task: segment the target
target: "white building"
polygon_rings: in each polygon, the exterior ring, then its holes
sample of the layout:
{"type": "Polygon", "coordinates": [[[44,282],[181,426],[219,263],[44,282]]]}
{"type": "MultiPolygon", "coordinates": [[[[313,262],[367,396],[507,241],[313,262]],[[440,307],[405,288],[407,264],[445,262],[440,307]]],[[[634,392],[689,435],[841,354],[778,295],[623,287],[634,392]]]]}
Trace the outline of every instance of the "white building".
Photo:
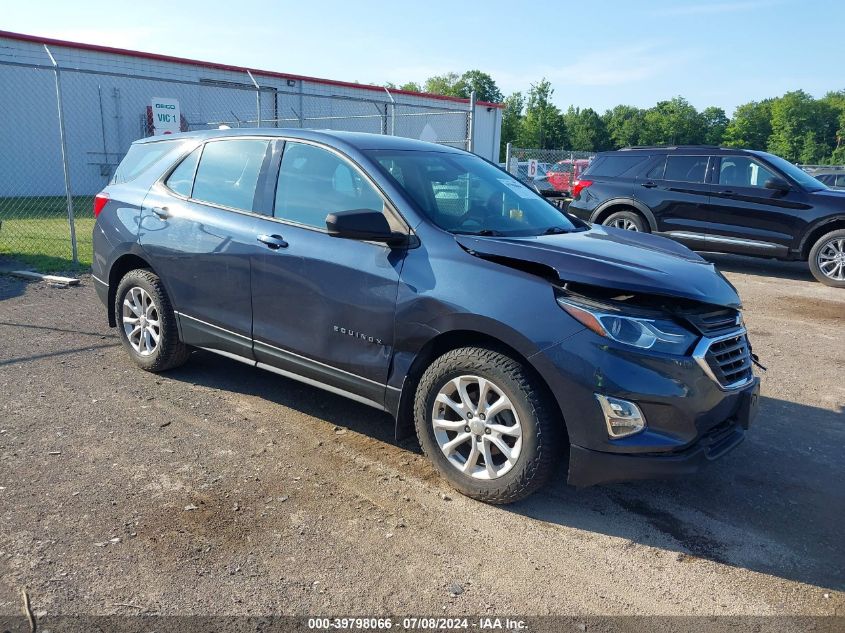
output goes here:
{"type": "Polygon", "coordinates": [[[502,113],[501,104],[476,103],[470,125],[468,100],[396,90],[387,91],[382,87],[295,75],[51,39],[0,31],[0,196],[49,196],[65,194],[54,71],[50,54],[58,65],[70,179],[73,195],[90,195],[101,189],[131,142],[152,133],[151,100],[156,97],[178,99],[182,129],[213,129],[222,124],[249,127],[261,126],[348,130],[393,134],[469,148],[472,128],[472,150],[481,156],[498,163],[502,113]]]}

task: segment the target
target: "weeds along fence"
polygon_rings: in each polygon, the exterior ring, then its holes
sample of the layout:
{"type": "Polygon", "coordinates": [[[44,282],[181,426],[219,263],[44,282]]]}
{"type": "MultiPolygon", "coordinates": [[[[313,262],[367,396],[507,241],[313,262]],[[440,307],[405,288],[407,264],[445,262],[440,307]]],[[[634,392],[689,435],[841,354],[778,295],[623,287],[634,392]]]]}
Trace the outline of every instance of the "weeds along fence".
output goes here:
{"type": "Polygon", "coordinates": [[[4,114],[0,127],[0,252],[41,268],[62,269],[90,265],[93,224],[92,197],[106,185],[132,141],[154,134],[153,98],[177,99],[180,110],[178,130],[189,131],[219,128],[224,125],[234,128],[255,127],[327,129],[413,137],[473,151],[473,100],[468,104],[444,101],[442,106],[418,103],[423,99],[370,90],[372,97],[311,93],[298,90],[262,85],[262,79],[245,71],[242,82],[215,80],[189,81],[137,74],[131,64],[114,65],[120,72],[67,67],[56,63],[47,45],[28,55],[0,56],[0,108],[4,114]]]}

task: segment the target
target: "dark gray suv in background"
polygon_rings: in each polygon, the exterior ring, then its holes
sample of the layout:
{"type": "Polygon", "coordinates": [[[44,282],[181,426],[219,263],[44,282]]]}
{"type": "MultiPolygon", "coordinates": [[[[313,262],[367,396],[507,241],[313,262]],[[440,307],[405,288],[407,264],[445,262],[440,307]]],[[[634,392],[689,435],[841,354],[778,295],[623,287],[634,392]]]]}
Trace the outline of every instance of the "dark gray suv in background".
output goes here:
{"type": "Polygon", "coordinates": [[[696,250],[805,261],[816,279],[829,286],[845,288],[845,192],[831,190],[824,184],[782,158],[765,152],[708,146],[675,146],[671,147],[637,147],[599,154],[573,187],[573,199],[568,208],[571,213],[586,220],[632,231],[650,232],[673,238],[696,250]]]}
{"type": "Polygon", "coordinates": [[[463,493],[491,503],[513,502],[537,489],[568,459],[568,481],[578,485],[692,472],[739,445],[754,414],[759,386],[735,288],[710,264],[680,244],[657,236],[591,225],[564,214],[504,171],[467,152],[407,139],[351,133],[253,129],[189,133],[135,142],[111,182],[96,199],[93,273],[110,325],[117,327],[128,354],[143,369],[160,372],[183,364],[197,347],[313,385],[391,413],[400,437],[415,428],[421,447],[445,477],[463,493]]]}

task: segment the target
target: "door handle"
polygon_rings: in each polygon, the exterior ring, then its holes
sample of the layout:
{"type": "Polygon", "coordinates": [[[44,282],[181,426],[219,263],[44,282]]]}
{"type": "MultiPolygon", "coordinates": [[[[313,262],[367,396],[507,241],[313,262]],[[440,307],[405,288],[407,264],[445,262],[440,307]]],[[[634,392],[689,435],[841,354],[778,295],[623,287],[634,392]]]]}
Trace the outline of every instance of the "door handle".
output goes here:
{"type": "Polygon", "coordinates": [[[722,191],[718,191],[716,194],[720,196],[731,197],[735,195],[735,192],[732,190],[726,190],[722,191]]]}
{"type": "Polygon", "coordinates": [[[288,248],[288,243],[281,236],[276,234],[270,235],[266,235],[262,234],[257,237],[257,241],[261,242],[270,248],[274,250],[281,248],[288,248]]]}
{"type": "Polygon", "coordinates": [[[152,213],[162,220],[166,220],[169,216],[169,211],[167,207],[152,207],[151,209],[152,213]]]}
{"type": "Polygon", "coordinates": [[[642,187],[647,188],[654,188],[658,186],[656,182],[651,181],[647,181],[641,184],[642,187]]]}

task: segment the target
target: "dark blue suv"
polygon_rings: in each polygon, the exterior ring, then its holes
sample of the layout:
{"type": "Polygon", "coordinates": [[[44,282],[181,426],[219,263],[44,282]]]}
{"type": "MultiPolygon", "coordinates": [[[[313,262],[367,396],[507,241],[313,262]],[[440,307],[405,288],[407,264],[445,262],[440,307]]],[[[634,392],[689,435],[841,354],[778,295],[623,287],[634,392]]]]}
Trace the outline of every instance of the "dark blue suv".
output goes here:
{"type": "Polygon", "coordinates": [[[110,185],[95,199],[94,274],[97,290],[131,358],[147,371],[162,371],[183,364],[197,347],[334,392],[391,413],[400,438],[415,428],[422,449],[460,492],[491,503],[513,502],[539,488],[568,457],[568,482],[577,485],[687,473],[733,449],[742,439],[756,408],[759,387],[735,289],[713,266],[677,242],[656,236],[591,225],[561,212],[503,170],[467,152],[408,139],[351,133],[253,129],[188,133],[134,142],[110,185]]]}

